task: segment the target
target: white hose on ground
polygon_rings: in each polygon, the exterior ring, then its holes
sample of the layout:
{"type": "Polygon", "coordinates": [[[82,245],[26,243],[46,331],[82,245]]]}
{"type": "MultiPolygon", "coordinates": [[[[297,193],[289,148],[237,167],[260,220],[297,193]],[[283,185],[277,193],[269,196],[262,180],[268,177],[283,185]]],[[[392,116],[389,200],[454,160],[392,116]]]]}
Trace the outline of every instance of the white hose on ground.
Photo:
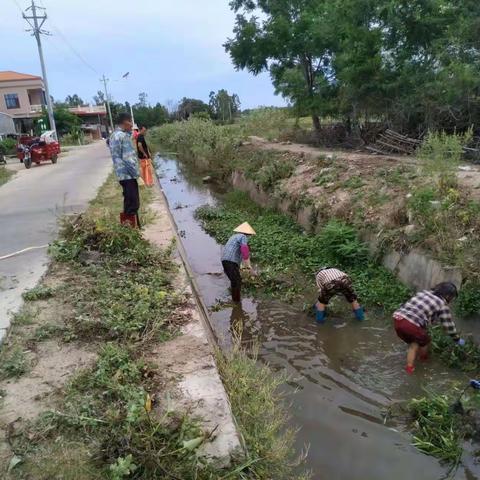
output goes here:
{"type": "Polygon", "coordinates": [[[36,246],[29,247],[16,252],[11,253],[3,256],[0,256],[0,261],[3,260],[25,253],[29,251],[46,248],[50,245],[47,244],[46,245],[36,246]]]}

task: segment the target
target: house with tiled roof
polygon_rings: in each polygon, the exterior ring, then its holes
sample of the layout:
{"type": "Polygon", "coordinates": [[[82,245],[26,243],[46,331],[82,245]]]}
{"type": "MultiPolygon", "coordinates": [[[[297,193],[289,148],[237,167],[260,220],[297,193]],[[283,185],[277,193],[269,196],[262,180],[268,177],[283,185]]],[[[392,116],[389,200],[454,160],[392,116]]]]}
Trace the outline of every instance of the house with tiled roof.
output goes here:
{"type": "Polygon", "coordinates": [[[13,118],[17,132],[20,133],[29,133],[33,128],[34,119],[41,116],[43,107],[46,105],[46,100],[43,81],[42,77],[13,71],[0,71],[0,112],[7,114],[13,118]]]}

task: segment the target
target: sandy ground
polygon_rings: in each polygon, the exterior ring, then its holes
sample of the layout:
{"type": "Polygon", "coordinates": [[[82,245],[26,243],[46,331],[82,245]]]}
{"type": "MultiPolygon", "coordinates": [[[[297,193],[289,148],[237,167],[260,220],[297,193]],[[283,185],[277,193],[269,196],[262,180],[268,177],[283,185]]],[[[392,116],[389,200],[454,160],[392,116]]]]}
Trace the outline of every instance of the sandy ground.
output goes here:
{"type": "MultiPolygon", "coordinates": [[[[317,148],[312,146],[287,142],[270,142],[260,137],[255,136],[251,136],[250,140],[253,146],[266,150],[270,150],[293,153],[302,156],[308,156],[312,158],[320,156],[331,156],[352,166],[356,166],[362,171],[362,175],[375,168],[393,166],[400,164],[414,165],[418,165],[418,160],[413,157],[394,155],[376,155],[359,150],[351,150],[351,151],[335,149],[317,148]]],[[[458,176],[460,185],[469,189],[473,198],[480,201],[480,167],[475,165],[467,164],[462,164],[459,169],[458,176]]]]}

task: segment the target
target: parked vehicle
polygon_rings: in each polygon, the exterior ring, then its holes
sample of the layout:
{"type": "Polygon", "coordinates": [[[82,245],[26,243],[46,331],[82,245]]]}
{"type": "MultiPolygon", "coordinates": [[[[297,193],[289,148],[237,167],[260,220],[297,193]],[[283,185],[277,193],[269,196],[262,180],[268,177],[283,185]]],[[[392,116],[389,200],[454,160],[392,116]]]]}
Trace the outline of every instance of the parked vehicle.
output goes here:
{"type": "Polygon", "coordinates": [[[39,137],[24,136],[20,136],[17,148],[17,156],[27,169],[31,168],[32,163],[40,164],[41,162],[50,161],[54,164],[56,164],[61,150],[59,142],[55,139],[53,131],[47,131],[39,137]]]}

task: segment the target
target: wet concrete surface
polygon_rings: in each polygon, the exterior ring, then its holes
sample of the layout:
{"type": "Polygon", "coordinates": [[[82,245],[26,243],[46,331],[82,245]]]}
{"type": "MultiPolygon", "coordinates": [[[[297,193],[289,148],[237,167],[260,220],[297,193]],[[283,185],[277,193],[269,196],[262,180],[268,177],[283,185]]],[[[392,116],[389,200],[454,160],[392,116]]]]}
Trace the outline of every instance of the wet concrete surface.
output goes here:
{"type": "MultiPolygon", "coordinates": [[[[449,470],[433,458],[420,453],[411,445],[412,437],[400,420],[384,420],[385,413],[392,402],[422,395],[425,387],[436,389],[449,388],[452,381],[465,382],[467,377],[446,367],[434,359],[418,366],[415,375],[410,377],[404,373],[405,345],[396,338],[389,319],[371,313],[363,324],[355,321],[347,306],[340,299],[334,302],[326,325],[320,327],[302,309],[304,301],[313,303],[315,291],[312,277],[312,286],[300,303],[290,304],[275,300],[245,298],[241,306],[212,312],[211,316],[217,335],[226,348],[231,341],[232,331],[241,331],[243,341],[256,341],[260,346],[260,358],[277,370],[287,371],[291,379],[285,387],[291,405],[292,425],[300,429],[297,442],[298,452],[308,446],[306,465],[313,473],[312,479],[345,480],[371,480],[400,479],[437,480],[446,476],[449,470]]],[[[228,280],[223,276],[220,260],[221,246],[203,231],[194,217],[195,209],[207,203],[221,202],[221,194],[215,186],[203,185],[199,175],[186,171],[174,160],[159,159],[161,184],[168,200],[192,268],[206,305],[211,307],[221,300],[228,300],[228,280]]],[[[450,478],[474,480],[480,477],[480,468],[467,453],[463,464],[450,478]]]]}

